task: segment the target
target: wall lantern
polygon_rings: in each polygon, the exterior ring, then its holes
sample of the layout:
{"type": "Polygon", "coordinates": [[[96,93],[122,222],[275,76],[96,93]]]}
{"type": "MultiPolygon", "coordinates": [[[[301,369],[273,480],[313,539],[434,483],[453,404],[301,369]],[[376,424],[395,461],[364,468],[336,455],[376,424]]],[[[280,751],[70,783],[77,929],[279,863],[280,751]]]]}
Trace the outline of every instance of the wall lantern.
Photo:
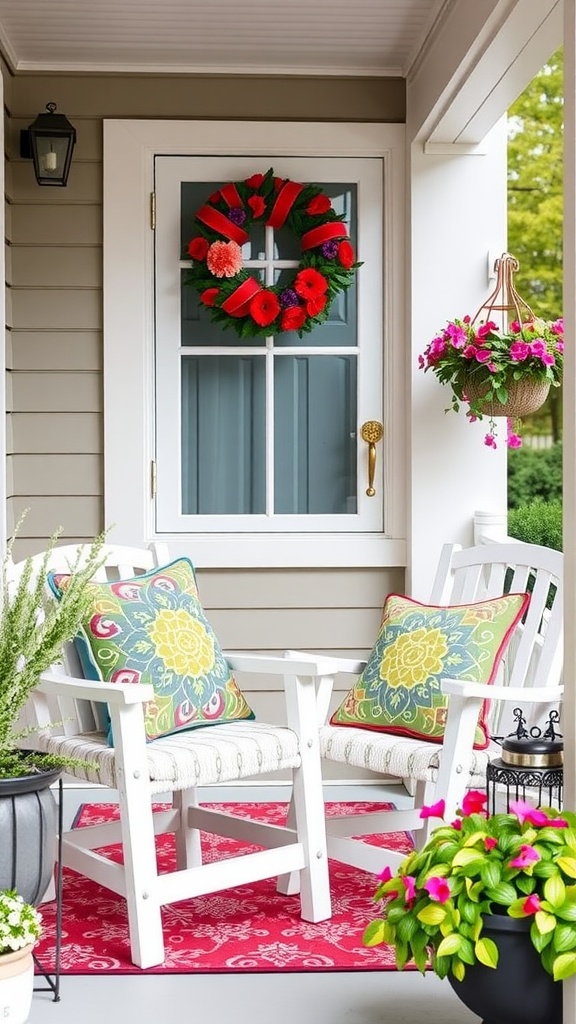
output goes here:
{"type": "Polygon", "coordinates": [[[51,102],[46,104],[46,112],[40,113],[28,129],[22,130],[20,141],[21,156],[33,160],[35,176],[39,185],[58,186],[66,186],[70,168],[73,150],[76,142],[76,131],[65,115],[56,113],[56,104],[51,102]]]}

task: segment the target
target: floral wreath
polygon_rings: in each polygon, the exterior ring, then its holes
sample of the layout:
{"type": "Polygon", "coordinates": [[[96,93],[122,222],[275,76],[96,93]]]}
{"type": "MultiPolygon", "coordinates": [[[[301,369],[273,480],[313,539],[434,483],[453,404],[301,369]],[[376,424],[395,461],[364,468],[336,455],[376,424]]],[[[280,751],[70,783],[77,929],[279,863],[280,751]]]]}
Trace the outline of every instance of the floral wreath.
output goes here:
{"type": "Polygon", "coordinates": [[[335,212],[328,196],[316,185],[299,183],[274,176],[273,168],[265,174],[256,173],[244,180],[227,184],[209,197],[195,214],[196,234],[189,243],[184,257],[193,261],[184,281],[198,289],[201,303],[210,310],[212,320],[233,328],[241,338],[263,336],[294,330],[301,336],[326,320],[333,299],[351,285],[358,266],[343,217],[335,212]],[[276,286],[265,286],[257,275],[243,267],[242,247],[249,239],[249,230],[253,223],[262,223],[277,230],[284,226],[299,239],[302,251],[301,259],[290,280],[276,286]]]}

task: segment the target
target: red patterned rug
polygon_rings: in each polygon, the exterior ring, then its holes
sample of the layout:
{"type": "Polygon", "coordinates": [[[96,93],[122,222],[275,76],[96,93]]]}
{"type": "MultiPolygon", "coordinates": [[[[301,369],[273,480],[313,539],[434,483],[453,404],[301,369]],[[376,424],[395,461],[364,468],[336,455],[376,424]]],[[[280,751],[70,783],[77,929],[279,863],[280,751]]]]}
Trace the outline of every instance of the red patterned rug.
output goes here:
{"type": "MultiPolygon", "coordinates": [[[[125,903],[119,896],[66,868],[64,875],[61,971],[65,975],[102,974],[313,971],[395,970],[393,951],[387,947],[365,948],[360,940],[367,922],[374,916],[374,876],[339,863],[331,862],[332,919],[315,925],[300,919],[298,898],[277,895],[274,878],[185,901],[162,908],[166,953],[165,964],[143,972],[130,961],[125,903]]],[[[41,906],[45,931],[36,951],[44,967],[54,962],[55,902],[41,906]]],[[[286,803],[235,803],[235,812],[281,824],[285,821],[286,803]]],[[[77,824],[99,824],[118,815],[116,806],[108,804],[83,805],[77,824]]],[[[238,842],[206,834],[204,847],[207,859],[214,860],[242,847],[238,842]]],[[[173,836],[163,836],[156,839],[160,870],[167,870],[175,861],[173,836]]],[[[386,805],[370,803],[328,804],[329,815],[381,809],[386,805]]],[[[403,832],[388,836],[386,845],[403,853],[411,850],[411,842],[403,832]]],[[[120,847],[114,847],[114,856],[120,861],[120,847]]]]}

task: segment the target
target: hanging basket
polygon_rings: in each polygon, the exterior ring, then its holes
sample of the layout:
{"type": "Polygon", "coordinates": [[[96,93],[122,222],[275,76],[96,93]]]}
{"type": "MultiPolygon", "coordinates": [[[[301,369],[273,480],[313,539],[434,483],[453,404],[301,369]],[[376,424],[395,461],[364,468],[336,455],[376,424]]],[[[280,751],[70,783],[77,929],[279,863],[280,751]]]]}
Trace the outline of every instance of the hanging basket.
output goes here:
{"type": "Polygon", "coordinates": [[[475,403],[483,414],[493,417],[502,417],[519,418],[532,414],[540,408],[547,399],[550,388],[550,382],[527,379],[511,380],[507,382],[508,400],[504,404],[495,399],[485,402],[481,401],[483,397],[490,389],[490,382],[485,380],[479,381],[470,376],[465,383],[465,392],[469,401],[475,403]]]}

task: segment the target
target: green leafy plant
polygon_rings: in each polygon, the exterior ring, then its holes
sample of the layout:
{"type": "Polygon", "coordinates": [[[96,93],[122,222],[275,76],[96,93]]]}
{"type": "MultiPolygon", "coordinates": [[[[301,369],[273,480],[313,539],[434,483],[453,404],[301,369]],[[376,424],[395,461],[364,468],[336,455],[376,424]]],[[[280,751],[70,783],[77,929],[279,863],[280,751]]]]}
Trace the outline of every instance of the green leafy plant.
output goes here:
{"type": "MultiPolygon", "coordinates": [[[[534,317],[523,321],[515,320],[504,330],[491,320],[475,322],[468,316],[449,322],[429,343],[419,359],[419,367],[425,371],[431,370],[442,384],[448,385],[452,390],[451,410],[458,411],[462,402],[468,404],[467,415],[471,421],[483,418],[485,403],[499,403],[503,406],[508,400],[510,383],[525,380],[559,386],[562,378],[563,364],[564,328],[562,318],[549,323],[534,317]],[[478,396],[472,398],[469,393],[473,387],[478,396]]],[[[485,441],[488,447],[496,448],[496,423],[491,415],[485,441]]],[[[507,439],[510,448],[520,447],[521,438],[509,429],[507,439]]]]}
{"type": "Polygon", "coordinates": [[[537,500],[508,512],[508,534],[516,539],[527,543],[543,545],[559,551],[563,550],[563,511],[562,502],[558,500],[547,502],[537,500]]]}
{"type": "Polygon", "coordinates": [[[13,545],[22,519],[8,544],[1,571],[0,640],[0,779],[71,765],[73,761],[37,752],[32,756],[24,755],[19,746],[31,732],[17,729],[19,715],[43,673],[53,665],[61,662],[64,644],[73,639],[90,604],[88,583],[103,560],[101,556],[105,534],[100,535],[90,546],[88,557],[81,560],[80,548],[75,560],[70,566],[71,580],[60,601],[53,600],[46,592],[46,575],[49,558],[60,536],[60,530],[51,536],[38,573],[34,574],[32,558],[27,558],[22,572],[16,580],[12,565],[13,545]]]}
{"type": "Polygon", "coordinates": [[[34,944],[42,932],[41,920],[42,916],[32,905],[25,902],[22,897],[13,890],[1,890],[0,895],[0,955],[10,953],[34,944]]]}
{"type": "MultiPolygon", "coordinates": [[[[423,973],[430,958],[434,972],[443,978],[451,971],[455,978],[462,981],[467,966],[478,962],[493,969],[498,964],[498,949],[493,940],[483,935],[485,915],[506,914],[514,918],[531,918],[530,937],[545,969],[558,981],[576,973],[576,814],[536,808],[521,800],[511,803],[509,812],[487,816],[484,810],[486,793],[469,791],[455,820],[437,827],[423,848],[408,855],[395,876],[385,867],[374,898],[383,905],[381,916],[369,923],[362,938],[367,947],[385,943],[394,947],[399,969],[411,960],[423,973]]],[[[444,817],[444,801],[422,810],[422,817],[444,817]]]]}
{"type": "Polygon", "coordinates": [[[524,447],[509,453],[507,478],[508,486],[508,508],[512,509],[527,505],[537,499],[547,502],[557,500],[561,501],[563,496],[563,453],[562,442],[558,442],[544,449],[524,447]]]}

